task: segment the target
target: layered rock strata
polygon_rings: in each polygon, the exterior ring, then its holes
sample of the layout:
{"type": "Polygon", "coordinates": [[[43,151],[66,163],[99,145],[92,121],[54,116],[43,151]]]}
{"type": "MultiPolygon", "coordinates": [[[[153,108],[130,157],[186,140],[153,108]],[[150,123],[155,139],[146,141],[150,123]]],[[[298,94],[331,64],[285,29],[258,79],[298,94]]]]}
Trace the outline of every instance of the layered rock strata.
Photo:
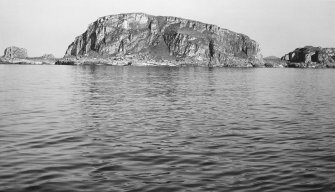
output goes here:
{"type": "Polygon", "coordinates": [[[245,35],[233,32],[229,30],[221,28],[215,25],[207,24],[196,21],[184,19],[176,17],[154,16],[142,13],[131,13],[129,14],[121,14],[102,17],[90,24],[87,30],[81,35],[75,38],[74,42],[70,44],[66,51],[65,58],[79,63],[83,60],[102,59],[115,61],[115,58],[127,59],[134,63],[146,61],[158,62],[162,63],[168,61],[179,63],[187,63],[199,65],[243,67],[252,66],[263,66],[263,61],[259,44],[245,35]]]}

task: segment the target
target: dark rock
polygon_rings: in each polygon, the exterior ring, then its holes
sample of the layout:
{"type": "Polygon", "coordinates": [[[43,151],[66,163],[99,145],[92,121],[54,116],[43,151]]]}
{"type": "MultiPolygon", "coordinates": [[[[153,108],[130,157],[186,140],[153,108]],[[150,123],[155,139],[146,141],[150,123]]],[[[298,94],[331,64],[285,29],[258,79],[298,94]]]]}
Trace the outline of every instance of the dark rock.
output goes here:
{"type": "Polygon", "coordinates": [[[244,35],[213,25],[185,19],[174,17],[154,16],[141,13],[132,13],[128,14],[124,14],[105,16],[92,23],[84,33],[76,38],[74,42],[70,44],[66,52],[65,57],[69,57],[74,56],[106,58],[131,56],[138,60],[169,61],[183,61],[201,65],[223,66],[242,67],[263,65],[263,61],[260,48],[257,42],[244,35]]]}
{"type": "Polygon", "coordinates": [[[10,59],[15,58],[19,58],[23,59],[28,57],[27,50],[25,48],[21,48],[13,46],[11,47],[6,48],[4,52],[4,56],[2,57],[10,59]]]}
{"type": "Polygon", "coordinates": [[[309,67],[316,68],[334,66],[335,64],[335,48],[326,48],[307,46],[302,48],[298,48],[282,57],[282,60],[285,60],[290,62],[291,63],[287,66],[290,67],[297,67],[304,68],[309,67]],[[288,59],[287,57],[288,54],[288,59]]]}
{"type": "Polygon", "coordinates": [[[73,60],[69,60],[65,59],[66,60],[57,60],[55,63],[55,65],[75,65],[75,62],[73,60]]]}

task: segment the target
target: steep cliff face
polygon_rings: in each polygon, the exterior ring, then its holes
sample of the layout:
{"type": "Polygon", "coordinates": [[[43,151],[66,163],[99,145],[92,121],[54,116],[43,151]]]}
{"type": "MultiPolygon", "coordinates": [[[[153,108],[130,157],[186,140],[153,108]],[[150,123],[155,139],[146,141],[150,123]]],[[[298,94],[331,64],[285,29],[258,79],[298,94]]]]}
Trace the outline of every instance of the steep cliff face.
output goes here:
{"type": "Polygon", "coordinates": [[[6,58],[26,58],[28,57],[27,52],[28,51],[24,48],[21,48],[13,46],[12,47],[8,47],[5,49],[3,57],[6,58]]]}
{"type": "Polygon", "coordinates": [[[92,23],[84,33],[76,38],[74,42],[68,47],[65,56],[96,57],[102,57],[106,58],[113,57],[123,57],[131,55],[141,59],[166,60],[173,60],[198,63],[207,65],[234,66],[241,66],[262,64],[263,62],[260,48],[257,42],[251,40],[248,36],[230,31],[217,26],[175,17],[153,16],[141,13],[129,13],[102,17],[92,23]]]}
{"type": "Polygon", "coordinates": [[[291,65],[293,67],[307,67],[311,66],[318,67],[334,67],[335,65],[335,48],[325,48],[317,47],[307,46],[303,48],[298,48],[291,52],[283,56],[281,59],[287,61],[292,62],[291,65]]]}

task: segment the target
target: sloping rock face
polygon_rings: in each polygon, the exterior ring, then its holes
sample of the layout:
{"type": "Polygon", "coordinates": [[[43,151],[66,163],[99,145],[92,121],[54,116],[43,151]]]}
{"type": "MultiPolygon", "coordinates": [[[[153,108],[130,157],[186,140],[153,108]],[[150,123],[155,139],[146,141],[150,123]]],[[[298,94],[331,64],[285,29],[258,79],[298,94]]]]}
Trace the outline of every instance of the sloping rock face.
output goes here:
{"type": "Polygon", "coordinates": [[[298,48],[291,52],[283,56],[281,59],[290,62],[288,66],[291,67],[334,67],[335,65],[335,48],[326,48],[307,46],[302,48],[298,48]]]}
{"type": "Polygon", "coordinates": [[[21,48],[13,46],[11,47],[6,48],[4,52],[4,56],[2,57],[7,58],[26,58],[28,57],[27,52],[27,50],[25,48],[21,48]]]}
{"type": "Polygon", "coordinates": [[[127,14],[112,15],[99,18],[98,20],[89,25],[88,29],[81,35],[75,38],[74,42],[70,44],[66,52],[65,57],[75,56],[77,57],[96,57],[103,58],[132,56],[138,59],[160,61],[182,61],[186,63],[195,63],[201,65],[224,66],[242,66],[240,67],[263,65],[263,61],[260,48],[257,42],[242,34],[237,33],[212,25],[190,20],[174,17],[154,16],[141,13],[131,13],[127,14]]]}

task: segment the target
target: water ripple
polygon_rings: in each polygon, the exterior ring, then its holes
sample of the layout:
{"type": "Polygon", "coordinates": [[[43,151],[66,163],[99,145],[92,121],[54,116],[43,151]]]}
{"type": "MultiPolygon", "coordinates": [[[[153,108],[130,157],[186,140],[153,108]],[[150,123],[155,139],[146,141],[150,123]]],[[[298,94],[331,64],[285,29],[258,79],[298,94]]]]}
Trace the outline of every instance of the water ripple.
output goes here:
{"type": "Polygon", "coordinates": [[[3,65],[0,71],[0,191],[71,191],[220,191],[243,192],[260,191],[271,192],[294,191],[335,191],[335,132],[334,125],[335,107],[334,70],[262,69],[215,69],[183,67],[124,67],[102,66],[37,66],[3,65]]]}

